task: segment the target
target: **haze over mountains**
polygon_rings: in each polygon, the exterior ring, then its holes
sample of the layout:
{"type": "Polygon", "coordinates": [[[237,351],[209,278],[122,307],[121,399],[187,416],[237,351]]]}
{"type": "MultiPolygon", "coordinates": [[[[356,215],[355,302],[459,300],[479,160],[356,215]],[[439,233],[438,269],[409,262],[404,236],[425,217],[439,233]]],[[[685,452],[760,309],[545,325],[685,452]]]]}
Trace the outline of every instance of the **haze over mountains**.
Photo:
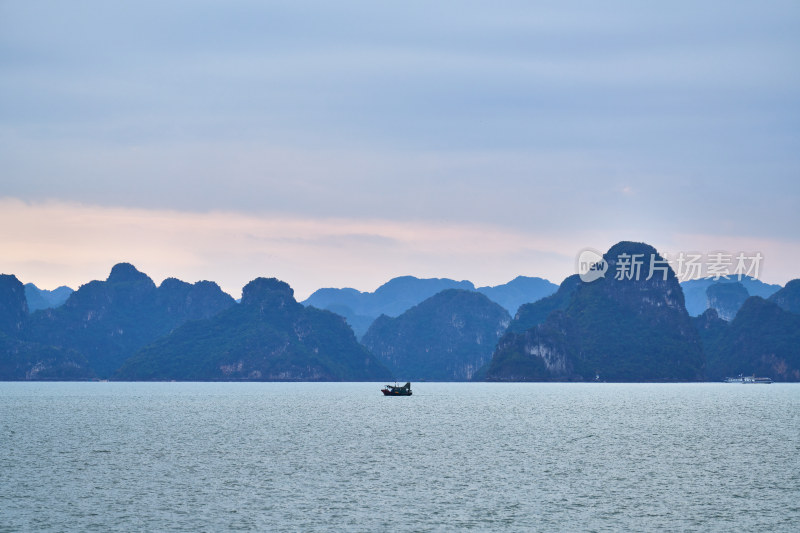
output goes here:
{"type": "Polygon", "coordinates": [[[487,286],[476,288],[471,281],[457,281],[445,278],[420,279],[412,276],[405,276],[393,279],[372,292],[362,292],[349,288],[340,289],[326,288],[315,291],[303,304],[333,311],[345,317],[358,337],[361,338],[375,319],[382,315],[395,317],[428,298],[444,290],[455,289],[479,292],[506,309],[509,314],[514,315],[521,304],[538,300],[555,292],[558,286],[541,278],[520,276],[505,284],[491,287],[487,286]]]}
{"type": "MultiPolygon", "coordinates": [[[[697,280],[679,285],[671,268],[661,280],[616,279],[612,274],[588,284],[571,275],[558,286],[539,278],[519,277],[503,286],[475,288],[471,282],[442,279],[394,278],[371,294],[349,289],[320,289],[301,305],[294,298],[292,288],[277,279],[258,278],[246,286],[239,304],[212,282],[187,283],[170,277],[157,286],[131,264],[116,264],[106,280],[87,283],[74,292],[65,288],[50,292],[23,285],[12,275],[0,275],[0,380],[66,379],[199,380],[431,380],[458,381],[480,379],[500,381],[693,381],[756,373],[781,381],[800,381],[800,279],[781,288],[750,279],[697,280]],[[707,310],[692,319],[684,294],[703,289],[707,310]],[[31,310],[31,300],[42,298],[49,307],[31,310]],[[56,300],[66,294],[68,299],[59,307],[56,300]]],[[[605,254],[612,273],[624,254],[658,254],[644,243],[620,242],[605,254]]]]}
{"type": "Polygon", "coordinates": [[[748,276],[742,276],[740,280],[738,276],[732,276],[728,278],[722,277],[715,279],[710,277],[682,282],[681,286],[683,290],[687,311],[692,316],[698,316],[708,309],[712,307],[709,302],[708,290],[711,286],[732,283],[740,283],[749,296],[759,296],[763,298],[767,298],[776,292],[781,289],[780,285],[768,284],[748,276]]]}
{"type": "Polygon", "coordinates": [[[66,286],[61,286],[53,290],[40,289],[32,283],[27,283],[24,287],[28,307],[30,312],[42,309],[55,308],[64,304],[70,295],[74,290],[66,286]]]}
{"type": "Polygon", "coordinates": [[[497,341],[504,333],[510,321],[510,316],[505,309],[481,293],[459,289],[446,289],[425,300],[395,318],[383,315],[376,319],[362,339],[364,345],[399,376],[406,380],[466,381],[471,379],[476,372],[489,361],[497,341]]]}

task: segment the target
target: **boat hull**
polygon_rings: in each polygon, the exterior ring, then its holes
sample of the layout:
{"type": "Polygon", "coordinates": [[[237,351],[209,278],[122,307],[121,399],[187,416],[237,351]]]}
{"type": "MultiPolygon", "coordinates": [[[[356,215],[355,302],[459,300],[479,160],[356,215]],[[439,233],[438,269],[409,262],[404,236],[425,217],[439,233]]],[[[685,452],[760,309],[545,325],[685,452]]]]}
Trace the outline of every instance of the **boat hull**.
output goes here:
{"type": "Polygon", "coordinates": [[[382,389],[381,392],[386,396],[411,396],[413,392],[409,391],[403,391],[405,392],[398,391],[394,391],[387,389],[382,389]]]}
{"type": "Polygon", "coordinates": [[[396,382],[394,386],[388,384],[384,387],[381,391],[385,396],[411,396],[411,383],[407,382],[404,386],[398,386],[396,382]]]}

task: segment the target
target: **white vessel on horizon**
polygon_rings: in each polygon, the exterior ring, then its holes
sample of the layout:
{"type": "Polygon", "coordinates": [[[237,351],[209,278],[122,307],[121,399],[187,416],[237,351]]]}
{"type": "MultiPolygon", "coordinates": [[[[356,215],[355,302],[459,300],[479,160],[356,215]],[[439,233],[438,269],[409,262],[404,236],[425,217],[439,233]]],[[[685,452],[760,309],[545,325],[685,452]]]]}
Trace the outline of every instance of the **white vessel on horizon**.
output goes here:
{"type": "Polygon", "coordinates": [[[729,377],[725,378],[724,383],[731,383],[754,384],[771,384],[772,382],[771,378],[765,377],[748,376],[744,376],[741,374],[737,377],[729,377]]]}

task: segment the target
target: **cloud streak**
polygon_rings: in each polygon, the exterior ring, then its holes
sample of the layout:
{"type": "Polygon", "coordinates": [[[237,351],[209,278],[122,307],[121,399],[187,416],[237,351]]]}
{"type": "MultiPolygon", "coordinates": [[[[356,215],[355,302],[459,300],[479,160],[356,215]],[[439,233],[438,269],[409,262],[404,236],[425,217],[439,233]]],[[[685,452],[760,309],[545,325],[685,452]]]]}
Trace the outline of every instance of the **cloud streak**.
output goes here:
{"type": "Polygon", "coordinates": [[[569,267],[571,251],[557,239],[540,238],[486,226],[397,222],[383,219],[374,220],[257,216],[220,212],[199,213],[90,206],[54,202],[31,204],[8,198],[0,200],[0,237],[6,246],[2,260],[3,269],[44,286],[79,285],[95,278],[104,279],[114,262],[129,261],[158,281],[171,275],[189,280],[210,279],[217,281],[228,291],[237,295],[243,285],[256,276],[275,276],[290,282],[301,298],[324,286],[351,286],[364,290],[373,290],[392,276],[410,274],[433,277],[445,272],[479,282],[505,282],[522,271],[543,275],[548,270],[558,276],[569,267]],[[538,263],[536,270],[530,267],[532,259],[538,263]],[[48,258],[47,263],[31,259],[48,258]],[[497,262],[508,263],[497,268],[497,262]]]}
{"type": "Polygon", "coordinates": [[[397,273],[470,278],[479,283],[500,283],[518,274],[546,275],[557,281],[572,268],[565,258],[584,246],[602,247],[627,237],[677,249],[686,247],[678,236],[706,234],[725,242],[775,243],[775,279],[786,278],[798,241],[800,193],[800,71],[794,66],[800,53],[800,6],[791,0],[732,6],[726,2],[674,2],[667,6],[632,2],[508,3],[499,6],[478,2],[268,2],[254,1],[28,2],[12,0],[0,3],[0,193],[7,211],[26,220],[0,242],[7,265],[41,265],[18,271],[43,283],[54,269],[72,284],[104,275],[114,260],[137,259],[153,276],[217,277],[231,292],[257,274],[279,275],[305,292],[314,285],[351,285],[368,290],[397,273]]]}
{"type": "MultiPolygon", "coordinates": [[[[55,202],[31,204],[14,199],[0,199],[0,241],[4,242],[1,270],[18,275],[22,280],[51,288],[64,283],[76,287],[93,279],[105,279],[112,265],[120,261],[131,262],[159,282],[170,275],[189,281],[208,279],[216,281],[228,292],[238,297],[242,286],[257,276],[277,277],[290,283],[301,300],[318,288],[351,286],[360,290],[373,290],[393,276],[406,275],[468,279],[479,285],[501,284],[520,274],[542,276],[557,282],[573,272],[575,254],[587,245],[603,249],[614,243],[592,229],[548,234],[510,230],[493,225],[412,223],[387,219],[304,218],[268,215],[258,216],[227,212],[194,213],[165,210],[114,208],[55,202]]],[[[732,251],[761,251],[765,256],[763,275],[783,283],[797,271],[800,249],[796,244],[778,241],[749,240],[721,235],[651,235],[648,240],[665,252],[727,250],[732,251]]],[[[627,238],[637,239],[635,232],[627,238]]]]}

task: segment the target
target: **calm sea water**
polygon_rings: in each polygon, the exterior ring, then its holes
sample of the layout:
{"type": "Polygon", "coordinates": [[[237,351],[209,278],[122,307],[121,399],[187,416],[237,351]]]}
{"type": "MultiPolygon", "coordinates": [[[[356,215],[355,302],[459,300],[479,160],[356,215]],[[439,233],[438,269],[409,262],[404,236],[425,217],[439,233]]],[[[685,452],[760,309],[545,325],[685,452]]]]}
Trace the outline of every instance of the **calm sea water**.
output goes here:
{"type": "Polygon", "coordinates": [[[459,530],[606,531],[800,531],[800,385],[650,384],[415,384],[412,398],[383,398],[377,384],[351,383],[0,383],[0,531],[213,531],[236,530],[291,531],[459,530]]]}

